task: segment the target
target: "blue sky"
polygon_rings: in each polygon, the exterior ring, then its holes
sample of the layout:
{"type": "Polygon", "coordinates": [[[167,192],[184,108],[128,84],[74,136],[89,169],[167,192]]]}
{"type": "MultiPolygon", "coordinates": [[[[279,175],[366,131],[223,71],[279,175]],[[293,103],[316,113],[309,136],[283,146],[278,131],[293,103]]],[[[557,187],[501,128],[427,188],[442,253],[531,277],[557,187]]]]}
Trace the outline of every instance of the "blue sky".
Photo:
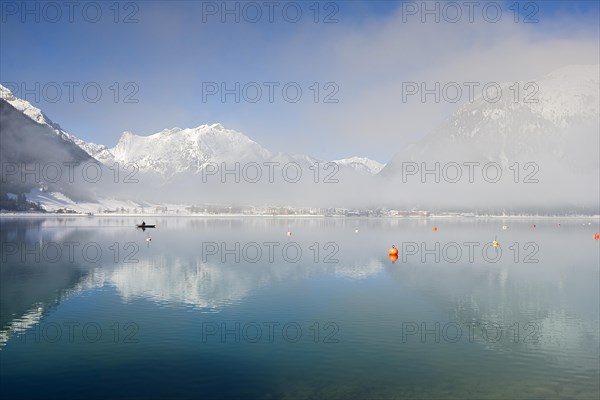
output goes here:
{"type": "Polygon", "coordinates": [[[119,2],[79,2],[69,22],[69,6],[59,2],[47,7],[45,2],[1,2],[0,82],[37,106],[69,132],[85,140],[114,146],[124,130],[145,136],[173,126],[190,127],[216,122],[243,132],[273,152],[306,153],[326,160],[359,155],[387,162],[399,148],[422,137],[460,105],[448,102],[403,102],[399,89],[403,82],[505,82],[534,79],[564,65],[599,63],[599,1],[566,2],[550,1],[526,2],[496,2],[483,11],[489,2],[478,2],[470,22],[464,2],[456,2],[462,16],[452,23],[456,10],[442,2],[428,2],[426,7],[440,7],[440,21],[436,23],[434,14],[421,21],[422,3],[390,1],[277,2],[271,22],[265,1],[238,2],[239,12],[222,16],[224,8],[235,10],[236,2],[152,1],[119,2]],[[222,101],[220,94],[208,95],[208,88],[235,88],[239,83],[239,103],[231,93],[222,101]],[[491,23],[496,4],[501,6],[501,18],[491,23]],[[302,94],[295,103],[289,101],[300,87],[302,94]],[[103,96],[92,103],[99,86],[103,96]],[[269,102],[269,87],[274,87],[273,102],[269,102]],[[23,93],[24,86],[40,95],[23,93]],[[288,101],[281,89],[287,84],[288,101]],[[525,23],[527,15],[538,22],[525,23]],[[303,13],[293,23],[298,8],[303,13]],[[69,85],[74,88],[72,100],[69,96],[69,85]],[[263,94],[257,99],[256,86],[263,94]]]}

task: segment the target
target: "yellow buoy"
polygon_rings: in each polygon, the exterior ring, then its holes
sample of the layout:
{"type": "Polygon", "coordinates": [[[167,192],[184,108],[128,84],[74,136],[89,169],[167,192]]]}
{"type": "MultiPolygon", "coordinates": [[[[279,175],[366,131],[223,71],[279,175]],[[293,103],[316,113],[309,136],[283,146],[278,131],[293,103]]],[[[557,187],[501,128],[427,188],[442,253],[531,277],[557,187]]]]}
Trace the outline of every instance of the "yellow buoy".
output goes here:
{"type": "Polygon", "coordinates": [[[499,247],[499,242],[496,240],[495,239],[492,243],[493,247],[499,247]]]}

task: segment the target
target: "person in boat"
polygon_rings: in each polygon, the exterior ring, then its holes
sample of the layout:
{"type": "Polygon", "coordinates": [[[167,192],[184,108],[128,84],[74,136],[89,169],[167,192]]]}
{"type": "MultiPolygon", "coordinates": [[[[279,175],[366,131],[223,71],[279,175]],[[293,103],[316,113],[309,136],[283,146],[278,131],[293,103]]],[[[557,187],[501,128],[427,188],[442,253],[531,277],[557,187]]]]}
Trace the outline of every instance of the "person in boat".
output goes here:
{"type": "Polygon", "coordinates": [[[146,225],[144,220],[141,225],[143,227],[146,225]]]}

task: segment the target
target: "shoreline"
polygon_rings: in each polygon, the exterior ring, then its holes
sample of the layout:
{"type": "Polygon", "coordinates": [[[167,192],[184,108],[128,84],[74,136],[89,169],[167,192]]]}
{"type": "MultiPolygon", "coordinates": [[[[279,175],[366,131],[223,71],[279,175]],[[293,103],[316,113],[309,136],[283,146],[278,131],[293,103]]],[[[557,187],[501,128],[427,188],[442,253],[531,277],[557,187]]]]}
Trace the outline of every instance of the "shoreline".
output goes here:
{"type": "Polygon", "coordinates": [[[419,215],[411,216],[354,216],[313,214],[283,215],[258,214],[254,215],[242,214],[133,214],[95,214],[91,215],[79,213],[58,214],[54,213],[26,213],[11,212],[9,213],[0,213],[0,218],[103,218],[206,218],[273,218],[277,219],[288,218],[312,218],[319,219],[323,218],[354,219],[438,219],[442,218],[449,219],[559,219],[563,220],[568,219],[591,219],[600,220],[600,215],[581,215],[569,216],[559,215],[555,216],[525,215],[435,215],[423,216],[419,215]]]}

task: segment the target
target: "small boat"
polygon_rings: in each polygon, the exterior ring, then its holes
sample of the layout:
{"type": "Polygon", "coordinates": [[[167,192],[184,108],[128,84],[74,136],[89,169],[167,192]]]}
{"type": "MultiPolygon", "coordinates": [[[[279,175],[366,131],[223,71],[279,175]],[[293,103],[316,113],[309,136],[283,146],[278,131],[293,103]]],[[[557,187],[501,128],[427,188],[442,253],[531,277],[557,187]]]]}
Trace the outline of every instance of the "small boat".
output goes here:
{"type": "Polygon", "coordinates": [[[141,224],[136,224],[136,228],[138,228],[144,230],[147,228],[155,228],[156,226],[157,225],[141,224]]]}

